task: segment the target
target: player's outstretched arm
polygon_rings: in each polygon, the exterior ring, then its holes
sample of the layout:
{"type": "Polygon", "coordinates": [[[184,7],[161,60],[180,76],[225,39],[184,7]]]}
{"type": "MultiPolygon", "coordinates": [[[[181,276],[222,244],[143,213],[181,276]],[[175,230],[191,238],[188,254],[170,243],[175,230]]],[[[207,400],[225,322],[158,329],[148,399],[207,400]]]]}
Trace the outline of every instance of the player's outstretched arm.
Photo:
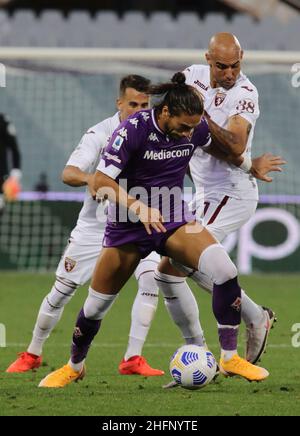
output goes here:
{"type": "Polygon", "coordinates": [[[67,165],[64,169],[61,176],[63,183],[73,187],[77,187],[88,186],[91,194],[94,199],[96,196],[96,191],[94,191],[93,182],[93,174],[90,174],[83,171],[77,167],[69,165],[67,165]]]}
{"type": "Polygon", "coordinates": [[[273,178],[269,176],[269,173],[274,172],[282,172],[283,170],[281,166],[287,163],[281,156],[276,156],[271,153],[266,153],[262,155],[251,160],[250,157],[238,156],[230,155],[221,150],[213,141],[209,147],[204,148],[204,151],[210,154],[218,159],[226,162],[240,168],[244,171],[251,174],[259,180],[269,183],[273,182],[273,178]]]}
{"type": "Polygon", "coordinates": [[[283,170],[281,166],[287,163],[281,156],[276,156],[271,153],[266,153],[258,157],[252,159],[248,156],[228,157],[228,162],[240,168],[245,172],[253,175],[257,179],[269,183],[273,182],[273,178],[269,176],[269,173],[274,172],[282,172],[283,170]]]}

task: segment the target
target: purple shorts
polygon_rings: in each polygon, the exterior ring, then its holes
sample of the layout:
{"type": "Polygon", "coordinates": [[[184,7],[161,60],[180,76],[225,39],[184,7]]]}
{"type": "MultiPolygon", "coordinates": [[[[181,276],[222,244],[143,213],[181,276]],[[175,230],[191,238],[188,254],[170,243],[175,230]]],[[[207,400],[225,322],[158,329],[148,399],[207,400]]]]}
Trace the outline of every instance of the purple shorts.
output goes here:
{"type": "Polygon", "coordinates": [[[189,222],[194,221],[194,219],[191,214],[191,220],[164,224],[167,230],[167,233],[158,233],[152,228],[152,235],[148,235],[145,228],[142,224],[132,224],[132,225],[117,223],[109,223],[107,224],[103,241],[103,247],[116,247],[127,244],[135,244],[143,258],[147,257],[151,252],[155,251],[161,255],[166,256],[168,255],[165,250],[165,244],[168,239],[176,230],[189,222]]]}

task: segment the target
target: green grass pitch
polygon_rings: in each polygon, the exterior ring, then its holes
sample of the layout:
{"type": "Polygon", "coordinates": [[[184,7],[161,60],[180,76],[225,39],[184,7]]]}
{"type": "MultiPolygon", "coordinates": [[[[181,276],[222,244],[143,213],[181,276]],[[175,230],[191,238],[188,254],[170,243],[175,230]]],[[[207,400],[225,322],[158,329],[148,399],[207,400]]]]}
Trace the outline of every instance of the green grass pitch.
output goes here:
{"type": "MultiPolygon", "coordinates": [[[[130,310],[136,291],[136,283],[133,278],[121,293],[114,306],[107,316],[90,352],[87,363],[88,374],[81,383],[71,385],[63,390],[37,389],[38,382],[50,371],[63,365],[68,360],[71,336],[76,316],[86,296],[86,289],[81,289],[66,308],[62,319],[44,348],[44,366],[35,372],[12,375],[5,373],[5,369],[16,357],[17,352],[24,351],[29,341],[40,303],[52,285],[54,276],[50,274],[25,274],[0,272],[0,323],[6,326],[6,348],[0,348],[0,415],[45,415],[156,416],[249,415],[300,415],[300,348],[292,348],[292,325],[300,323],[299,294],[300,276],[259,276],[242,278],[242,285],[256,301],[272,308],[277,314],[278,322],[270,337],[268,352],[261,363],[271,372],[270,378],[262,384],[252,384],[240,379],[226,379],[220,376],[218,381],[199,391],[188,391],[183,389],[163,390],[160,386],[169,381],[168,366],[171,355],[182,342],[179,332],[170,319],[161,300],[143,353],[153,366],[164,369],[166,373],[164,377],[145,378],[138,376],[119,376],[117,369],[126,347],[130,321],[130,310]]],[[[214,319],[212,315],[210,297],[192,285],[199,303],[202,321],[211,350],[218,356],[217,333],[214,319]]],[[[241,328],[240,352],[244,346],[243,331],[241,328]]]]}

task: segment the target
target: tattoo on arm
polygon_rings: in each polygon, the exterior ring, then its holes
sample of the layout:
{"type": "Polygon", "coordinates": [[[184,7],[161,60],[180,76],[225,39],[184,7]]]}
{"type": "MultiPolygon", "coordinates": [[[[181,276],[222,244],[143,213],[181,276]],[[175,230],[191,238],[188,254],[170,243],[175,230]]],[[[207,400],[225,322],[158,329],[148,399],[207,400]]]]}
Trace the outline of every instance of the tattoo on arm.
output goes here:
{"type": "Polygon", "coordinates": [[[252,125],[238,115],[234,115],[230,120],[230,130],[221,127],[213,121],[211,119],[207,120],[211,133],[212,138],[216,145],[224,152],[235,157],[241,155],[245,150],[246,145],[250,132],[252,128],[252,125]]]}
{"type": "Polygon", "coordinates": [[[236,135],[229,131],[223,128],[218,125],[213,121],[210,119],[208,123],[213,138],[214,138],[220,143],[225,145],[235,143],[236,141],[236,135]]]}
{"type": "Polygon", "coordinates": [[[213,156],[217,159],[223,161],[224,161],[237,167],[240,167],[244,160],[242,156],[236,156],[230,155],[220,149],[220,147],[214,142],[212,142],[210,146],[206,148],[205,147],[205,152],[213,156]]]}

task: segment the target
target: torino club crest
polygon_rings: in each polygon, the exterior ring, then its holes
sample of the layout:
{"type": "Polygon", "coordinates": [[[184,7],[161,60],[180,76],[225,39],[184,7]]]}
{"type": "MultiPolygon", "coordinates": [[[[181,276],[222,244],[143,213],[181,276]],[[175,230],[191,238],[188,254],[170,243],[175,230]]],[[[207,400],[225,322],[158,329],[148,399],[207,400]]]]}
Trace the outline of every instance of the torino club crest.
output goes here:
{"type": "Polygon", "coordinates": [[[216,95],[215,100],[215,106],[217,107],[221,105],[224,101],[226,97],[226,93],[220,92],[219,91],[216,95]]]}
{"type": "Polygon", "coordinates": [[[65,260],[65,269],[69,274],[75,267],[77,262],[72,259],[68,257],[66,257],[65,260]]]}

